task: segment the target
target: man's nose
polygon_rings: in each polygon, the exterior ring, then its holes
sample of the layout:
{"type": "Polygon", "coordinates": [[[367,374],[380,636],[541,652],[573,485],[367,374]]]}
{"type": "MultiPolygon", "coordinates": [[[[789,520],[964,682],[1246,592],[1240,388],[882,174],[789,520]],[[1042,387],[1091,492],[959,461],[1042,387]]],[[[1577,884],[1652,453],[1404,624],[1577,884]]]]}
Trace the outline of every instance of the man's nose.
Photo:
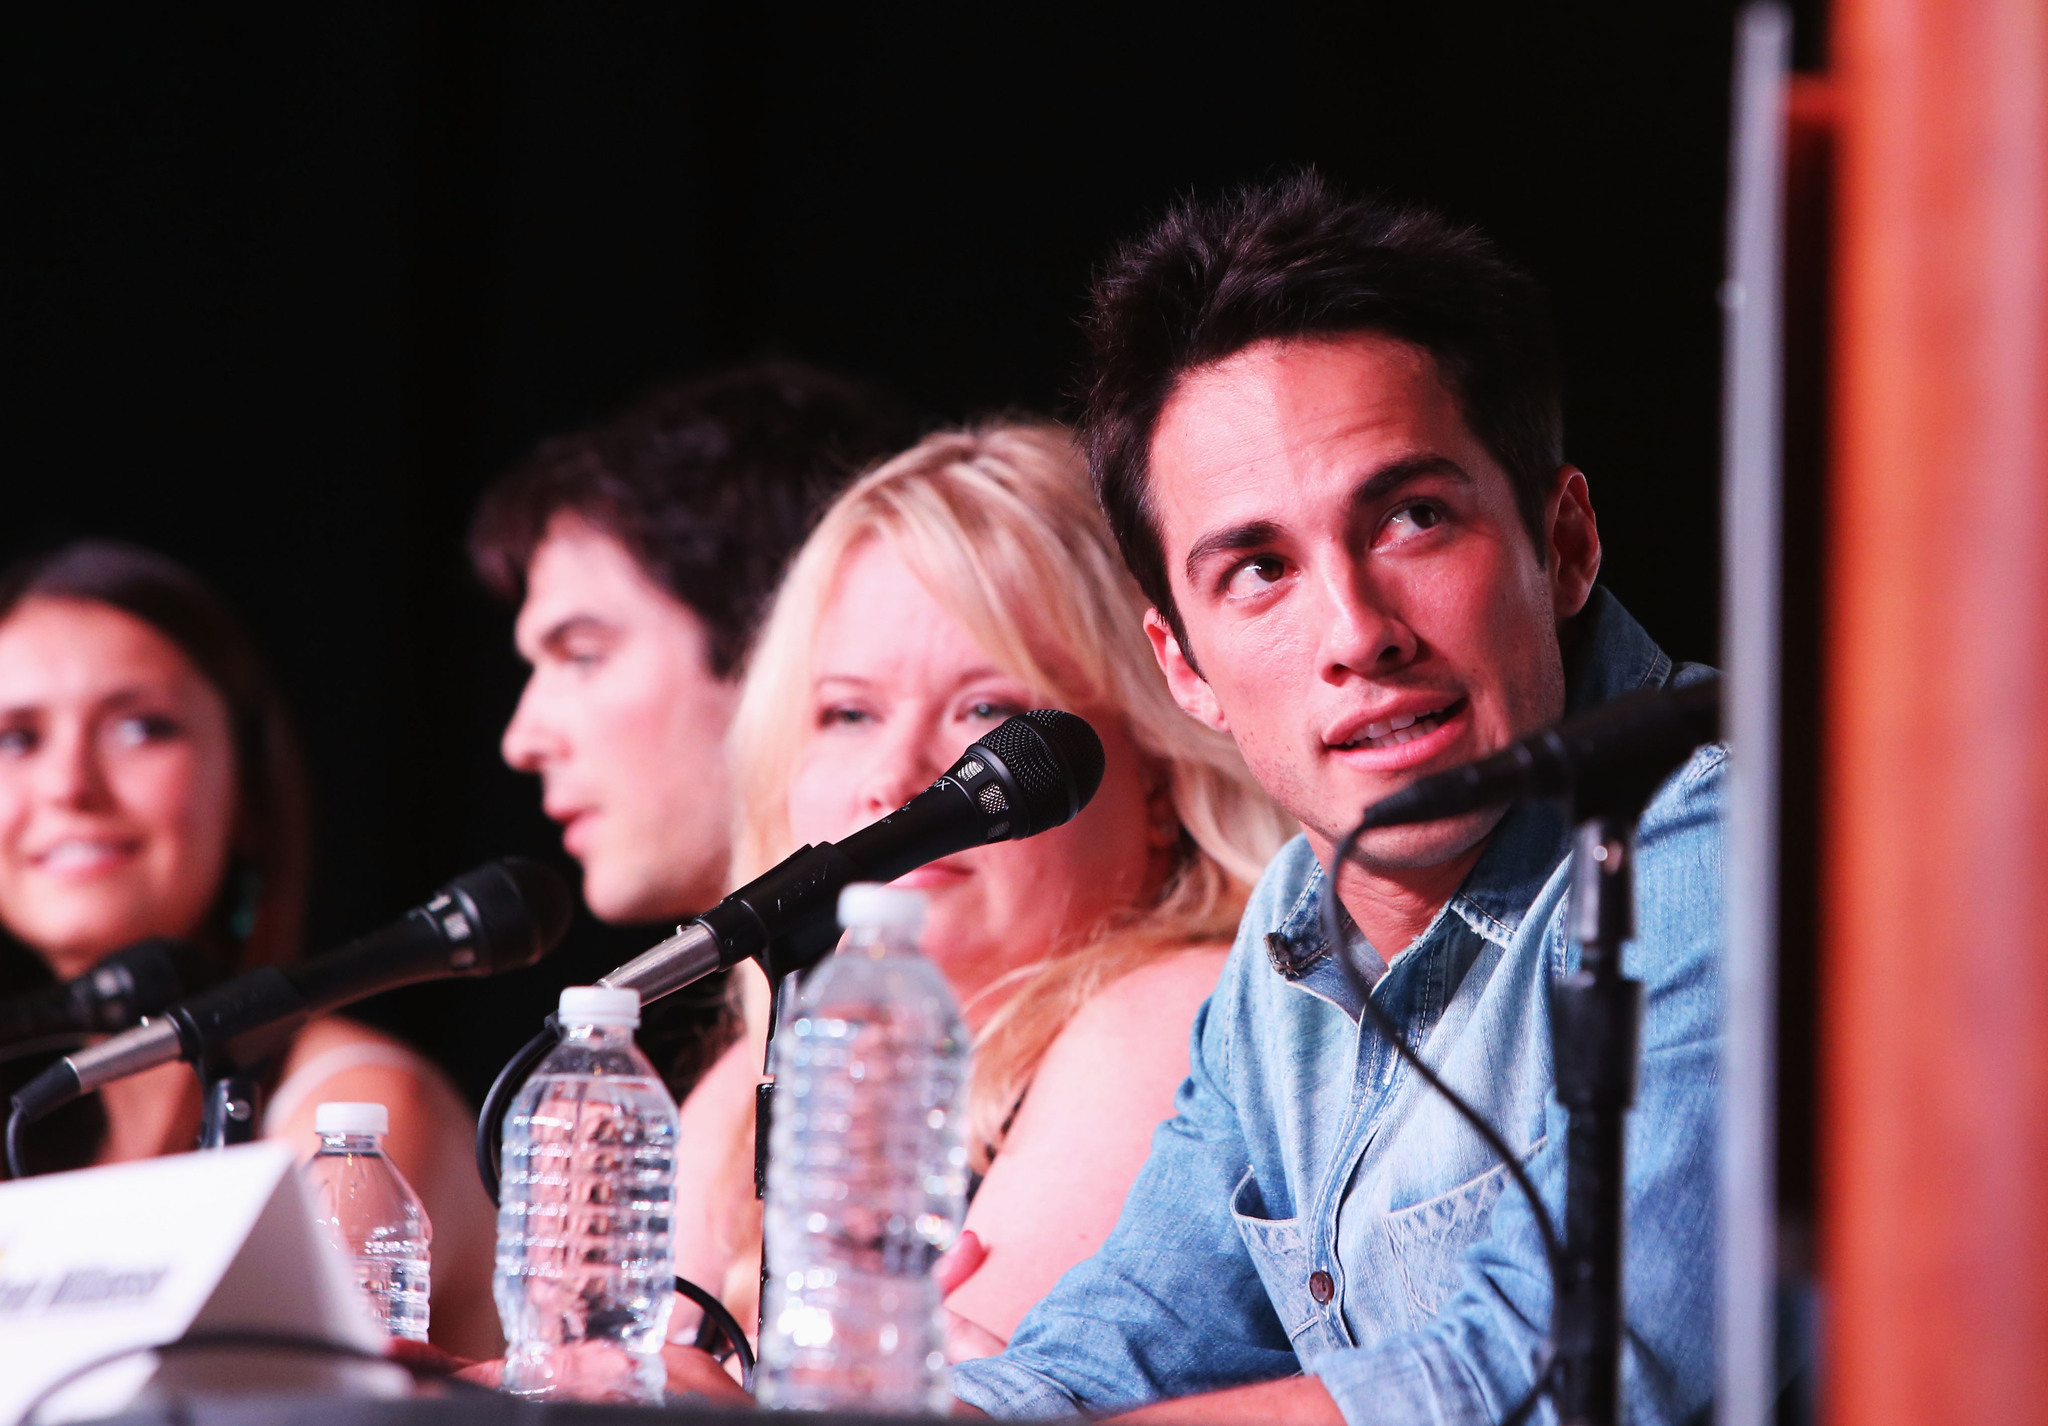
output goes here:
{"type": "Polygon", "coordinates": [[[565,741],[548,716],[543,697],[537,688],[538,678],[532,675],[528,680],[501,740],[501,755],[508,765],[521,772],[540,772],[550,761],[559,761],[566,749],[565,741]]]}
{"type": "Polygon", "coordinates": [[[1351,560],[1332,566],[1321,579],[1326,613],[1318,665],[1327,681],[1338,682],[1349,676],[1377,677],[1404,666],[1415,658],[1420,642],[1401,614],[1374,589],[1368,576],[1351,560]]]}

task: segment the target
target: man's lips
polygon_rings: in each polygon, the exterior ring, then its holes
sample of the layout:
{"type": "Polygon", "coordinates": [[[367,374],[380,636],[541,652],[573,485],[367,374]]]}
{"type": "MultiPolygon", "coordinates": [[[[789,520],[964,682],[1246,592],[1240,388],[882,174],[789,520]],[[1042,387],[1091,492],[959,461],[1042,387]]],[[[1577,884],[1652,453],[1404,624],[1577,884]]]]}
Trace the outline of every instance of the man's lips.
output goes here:
{"type": "Polygon", "coordinates": [[[594,809],[582,808],[558,809],[543,809],[549,817],[559,823],[563,830],[563,844],[566,851],[575,856],[590,833],[590,826],[594,815],[594,809]]]}
{"type": "Polygon", "coordinates": [[[1459,697],[1447,700],[1424,698],[1348,720],[1325,737],[1325,748],[1348,765],[1370,772],[1401,771],[1421,766],[1449,749],[1470,729],[1469,700],[1459,697]]]}

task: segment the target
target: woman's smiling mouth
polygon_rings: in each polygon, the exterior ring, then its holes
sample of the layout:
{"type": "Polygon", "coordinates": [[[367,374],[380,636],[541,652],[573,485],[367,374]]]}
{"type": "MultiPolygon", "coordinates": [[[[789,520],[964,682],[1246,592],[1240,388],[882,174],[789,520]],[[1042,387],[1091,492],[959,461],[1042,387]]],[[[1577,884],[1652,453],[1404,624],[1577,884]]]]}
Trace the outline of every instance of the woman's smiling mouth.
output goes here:
{"type": "Polygon", "coordinates": [[[131,839],[70,837],[61,839],[30,857],[30,864],[38,870],[59,875],[81,875],[99,871],[126,859],[139,849],[131,839]]]}

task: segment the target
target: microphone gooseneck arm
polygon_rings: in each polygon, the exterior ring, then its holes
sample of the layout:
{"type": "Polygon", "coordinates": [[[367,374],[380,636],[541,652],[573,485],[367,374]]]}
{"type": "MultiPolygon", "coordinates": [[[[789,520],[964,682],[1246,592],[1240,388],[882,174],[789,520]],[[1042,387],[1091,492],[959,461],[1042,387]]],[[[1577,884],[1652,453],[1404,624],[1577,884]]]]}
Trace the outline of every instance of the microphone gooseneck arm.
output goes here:
{"type": "MultiPolygon", "coordinates": [[[[641,955],[598,980],[598,985],[638,990],[643,1005],[751,957],[759,958],[771,979],[816,963],[836,942],[835,908],[838,890],[851,881],[879,879],[846,853],[854,838],[844,843],[807,845],[641,955]]],[[[963,849],[961,845],[949,844],[911,866],[963,849]]]]}
{"type": "MultiPolygon", "coordinates": [[[[573,909],[569,891],[558,875],[543,865],[516,857],[489,863],[457,878],[391,926],[335,950],[288,967],[261,967],[173,1003],[162,1014],[58,1061],[14,1094],[9,1142],[10,1171],[19,1177],[18,1131],[67,1102],[117,1079],[181,1059],[194,1063],[212,1082],[237,1077],[287,1045],[291,1037],[311,1016],[387,990],[443,977],[486,975],[531,964],[559,943],[573,909]]],[[[244,1096],[219,1106],[236,1126],[253,1132],[255,1105],[244,1096]]],[[[207,1142],[222,1142],[209,1112],[207,1142]]]]}
{"type": "Polygon", "coordinates": [[[1579,818],[1640,808],[1652,790],[1699,746],[1718,736],[1720,679],[1712,678],[1681,687],[1639,690],[1532,734],[1484,758],[1420,778],[1366,809],[1363,826],[1370,829],[1435,820],[1526,798],[1569,796],[1579,818]]]}
{"type": "Polygon", "coordinates": [[[840,842],[807,845],[655,946],[599,979],[598,985],[637,990],[643,1005],[748,958],[760,958],[771,980],[809,968],[830,951],[837,938],[836,904],[839,891],[852,881],[890,881],[929,862],[982,843],[987,838],[950,803],[973,800],[949,777],[944,777],[902,809],[840,842]]]}
{"type": "Polygon", "coordinates": [[[1009,719],[969,747],[946,773],[898,810],[837,842],[804,846],[642,955],[602,977],[598,984],[639,991],[643,1005],[750,957],[759,959],[771,982],[817,963],[837,941],[836,903],[839,890],[853,881],[888,882],[931,862],[977,846],[1026,837],[1070,821],[1095,794],[1105,763],[1100,741],[1083,719],[1057,710],[1035,710],[1009,719]]]}
{"type": "Polygon", "coordinates": [[[153,1019],[106,1041],[60,1059],[15,1095],[14,1106],[27,1122],[36,1121],[69,1100],[91,1093],[111,1082],[179,1058],[179,1041],[176,1029],[167,1019],[153,1019]]]}
{"type": "Polygon", "coordinates": [[[675,933],[595,982],[600,986],[636,990],[643,1004],[667,996],[721,969],[724,950],[716,933],[701,919],[680,925],[675,933]]]}
{"type": "MultiPolygon", "coordinates": [[[[838,842],[804,846],[645,952],[603,976],[598,985],[638,991],[643,1006],[751,957],[757,959],[773,984],[822,960],[837,941],[836,903],[841,888],[854,881],[888,882],[930,862],[978,846],[1027,837],[1063,824],[1078,814],[1098,789],[1106,762],[1100,739],[1081,717],[1058,710],[1034,710],[1013,716],[970,745],[948,771],[901,808],[838,842]]],[[[494,1201],[498,1194],[503,1118],[523,1081],[556,1041],[552,1020],[499,1072],[476,1123],[475,1158],[481,1180],[494,1201]]]]}
{"type": "Polygon", "coordinates": [[[71,1072],[32,1081],[20,1093],[34,1119],[67,1099],[96,1090],[113,1081],[178,1059],[253,1064],[283,1045],[313,1015],[367,994],[457,972],[425,962],[404,971],[365,978],[364,967],[379,938],[367,939],[291,971],[275,967],[260,967],[179,1002],[142,1024],[64,1058],[51,1069],[71,1072]]]}

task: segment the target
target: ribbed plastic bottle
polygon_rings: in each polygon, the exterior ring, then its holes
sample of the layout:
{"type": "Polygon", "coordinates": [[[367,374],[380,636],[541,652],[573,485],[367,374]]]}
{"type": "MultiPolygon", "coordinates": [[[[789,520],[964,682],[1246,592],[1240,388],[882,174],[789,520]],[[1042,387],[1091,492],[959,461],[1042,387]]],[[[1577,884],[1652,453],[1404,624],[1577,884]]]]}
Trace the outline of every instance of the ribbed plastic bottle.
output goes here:
{"type": "Polygon", "coordinates": [[[315,1126],[321,1145],[302,1170],[321,1226],[352,1261],[376,1321],[394,1337],[425,1342],[428,1337],[431,1224],[418,1196],[383,1151],[383,1138],[388,1132],[388,1110],[380,1103],[329,1102],[317,1105],[315,1126]]]}
{"type": "Polygon", "coordinates": [[[943,1353],[942,1299],[931,1273],[933,1261],[956,1238],[964,1212],[966,1165],[963,1126],[968,1041],[954,997],[941,973],[918,949],[926,903],[922,893],[859,883],[843,891],[838,913],[848,935],[787,997],[774,1042],[775,1085],[764,1228],[767,1259],[758,1395],[766,1406],[803,1409],[861,1406],[881,1411],[941,1413],[950,1403],[950,1376],[943,1353]]]}
{"type": "Polygon", "coordinates": [[[634,990],[573,986],[562,991],[558,1010],[562,1038],[514,1099],[504,1124],[494,1292],[507,1342],[503,1389],[522,1396],[653,1404],[661,1402],[664,1372],[660,1354],[672,1302],[674,1190],[678,1108],[634,1040],[640,1002],[634,990]]]}

